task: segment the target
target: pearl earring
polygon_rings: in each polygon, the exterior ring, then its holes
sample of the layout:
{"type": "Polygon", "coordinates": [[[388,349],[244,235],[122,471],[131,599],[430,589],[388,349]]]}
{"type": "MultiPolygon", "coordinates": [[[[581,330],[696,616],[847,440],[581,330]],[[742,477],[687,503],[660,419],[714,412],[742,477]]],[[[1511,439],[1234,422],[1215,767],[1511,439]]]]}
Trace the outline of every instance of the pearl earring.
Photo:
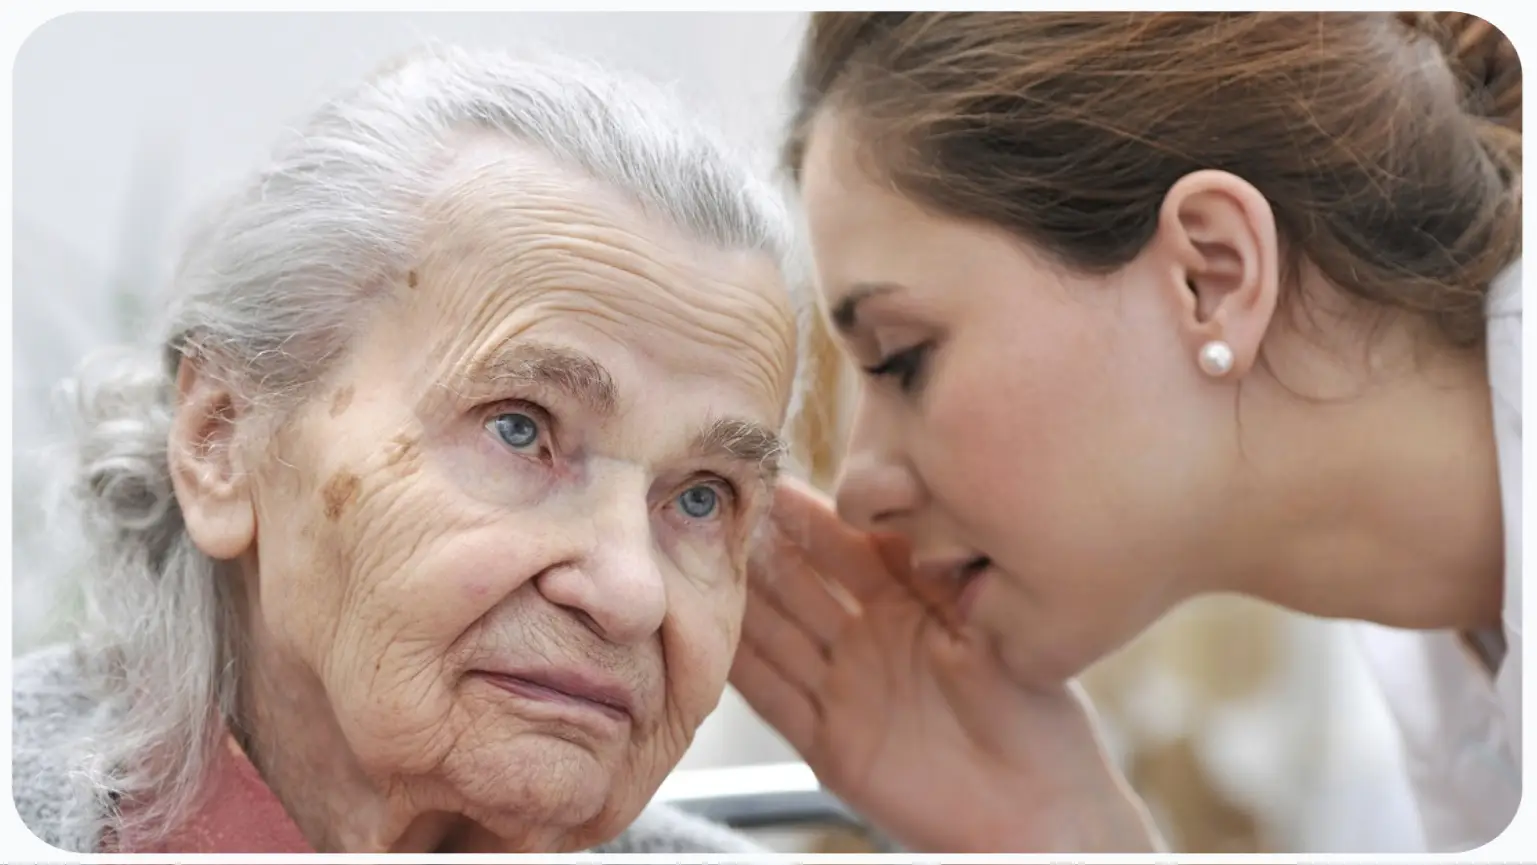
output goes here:
{"type": "Polygon", "coordinates": [[[1198,354],[1198,365],[1204,373],[1215,378],[1226,375],[1232,368],[1234,363],[1234,354],[1232,349],[1225,341],[1215,340],[1208,342],[1202,346],[1198,354]]]}

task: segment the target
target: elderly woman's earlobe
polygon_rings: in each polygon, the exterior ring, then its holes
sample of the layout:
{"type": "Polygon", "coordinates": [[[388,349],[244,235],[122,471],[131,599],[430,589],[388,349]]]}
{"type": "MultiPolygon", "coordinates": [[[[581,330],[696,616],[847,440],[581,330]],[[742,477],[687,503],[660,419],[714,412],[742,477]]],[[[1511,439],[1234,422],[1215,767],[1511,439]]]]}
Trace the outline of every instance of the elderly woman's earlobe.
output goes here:
{"type": "Polygon", "coordinates": [[[174,416],[168,442],[168,461],[172,483],[189,537],[202,553],[220,561],[237,558],[253,545],[255,537],[255,514],[250,487],[236,444],[236,426],[240,413],[237,401],[227,386],[207,374],[196,360],[185,357],[178,367],[174,416]]]}

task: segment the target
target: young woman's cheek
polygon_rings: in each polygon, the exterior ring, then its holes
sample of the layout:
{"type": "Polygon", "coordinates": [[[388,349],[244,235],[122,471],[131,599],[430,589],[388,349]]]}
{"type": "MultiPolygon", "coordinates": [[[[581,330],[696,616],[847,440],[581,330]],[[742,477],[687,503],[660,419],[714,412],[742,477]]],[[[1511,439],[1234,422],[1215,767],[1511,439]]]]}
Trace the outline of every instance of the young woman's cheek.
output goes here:
{"type": "MultiPolygon", "coordinates": [[[[1000,365],[999,359],[954,340],[932,356],[923,389],[905,413],[903,444],[912,469],[932,502],[966,533],[991,533],[997,521],[1009,521],[1008,504],[1000,494],[1005,478],[1012,478],[1039,457],[1029,444],[1038,429],[1051,423],[1051,418],[1034,416],[1026,407],[1013,404],[1022,396],[1011,373],[1000,365]]],[[[971,541],[978,544],[986,538],[976,537],[971,541]]]]}

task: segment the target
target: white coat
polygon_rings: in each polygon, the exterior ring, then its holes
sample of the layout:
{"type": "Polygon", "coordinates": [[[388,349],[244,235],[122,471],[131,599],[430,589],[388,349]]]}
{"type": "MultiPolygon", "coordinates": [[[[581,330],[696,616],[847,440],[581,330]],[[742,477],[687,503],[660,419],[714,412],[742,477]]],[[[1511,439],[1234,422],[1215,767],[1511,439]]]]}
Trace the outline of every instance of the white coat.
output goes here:
{"type": "Polygon", "coordinates": [[[1359,640],[1402,735],[1407,772],[1418,809],[1425,842],[1432,852],[1467,851],[1493,840],[1511,823],[1521,796],[1522,519],[1521,386],[1521,264],[1519,260],[1496,281],[1488,300],[1488,358],[1505,536],[1505,585],[1502,634],[1488,635],[1505,642],[1493,674],[1461,635],[1449,631],[1411,632],[1362,625],[1359,640]]]}

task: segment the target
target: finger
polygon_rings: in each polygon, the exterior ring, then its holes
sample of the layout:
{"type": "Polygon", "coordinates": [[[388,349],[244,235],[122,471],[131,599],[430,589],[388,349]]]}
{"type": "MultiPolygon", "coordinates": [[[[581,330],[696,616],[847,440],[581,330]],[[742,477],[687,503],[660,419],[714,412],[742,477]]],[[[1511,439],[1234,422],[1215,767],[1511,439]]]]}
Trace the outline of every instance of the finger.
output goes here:
{"type": "Polygon", "coordinates": [[[794,477],[782,476],[774,484],[771,515],[777,538],[803,546],[809,542],[809,535],[815,525],[824,522],[841,523],[831,498],[805,481],[794,477]]]}
{"type": "Polygon", "coordinates": [[[962,587],[958,581],[944,576],[919,576],[911,568],[888,562],[895,581],[911,600],[923,608],[930,619],[954,639],[959,637],[963,622],[958,605],[962,587]]]}
{"type": "Polygon", "coordinates": [[[764,659],[744,636],[730,671],[730,682],[756,714],[783,736],[794,749],[804,755],[809,752],[815,743],[820,714],[816,702],[805,692],[797,687],[769,662],[764,659]]]}
{"type": "MultiPolygon", "coordinates": [[[[987,648],[968,633],[957,634],[942,628],[929,628],[922,638],[935,674],[935,680],[947,705],[953,708],[957,717],[974,740],[989,747],[1001,747],[1005,754],[1010,750],[1008,743],[999,739],[999,725],[991,721],[997,715],[1009,716],[1007,703],[1014,697],[1017,686],[1002,679],[989,661],[987,648]]],[[[1009,735],[1018,735],[1018,731],[1011,729],[1009,735]]]]}
{"type": "MultiPolygon", "coordinates": [[[[942,628],[953,635],[959,627],[958,584],[947,580],[919,579],[912,569],[910,544],[899,535],[865,533],[845,523],[836,514],[826,496],[798,480],[785,479],[776,490],[775,520],[780,540],[764,558],[771,558],[782,568],[799,558],[821,575],[824,589],[855,612],[882,592],[902,591],[942,628]]],[[[785,604],[794,612],[800,607],[792,601],[785,604]]],[[[821,633],[813,623],[806,623],[814,632],[821,633]]]]}
{"type": "Polygon", "coordinates": [[[815,693],[824,681],[830,656],[830,651],[790,617],[777,601],[750,583],[743,627],[743,640],[750,643],[754,650],[777,668],[782,676],[804,691],[815,693]]]}
{"type": "Polygon", "coordinates": [[[786,478],[776,488],[774,523],[780,541],[773,546],[776,558],[793,559],[788,550],[798,550],[801,557],[820,575],[831,593],[853,603],[854,609],[895,588],[905,593],[945,630],[954,632],[958,626],[954,586],[937,581],[917,579],[911,568],[910,543],[899,535],[865,533],[839,519],[828,497],[802,481],[786,478]]]}
{"type": "Polygon", "coordinates": [[[864,598],[887,583],[891,577],[887,563],[902,556],[882,555],[887,545],[900,545],[898,541],[883,542],[879,548],[874,538],[843,521],[826,495],[799,480],[788,478],[780,481],[776,488],[772,525],[778,540],[798,548],[807,563],[827,579],[838,583],[856,598],[864,598]]]}
{"type": "Polygon", "coordinates": [[[796,546],[782,545],[771,561],[749,571],[752,586],[773,602],[780,612],[810,634],[824,648],[830,649],[851,619],[859,614],[859,604],[846,590],[825,579],[810,566],[796,546]]]}

